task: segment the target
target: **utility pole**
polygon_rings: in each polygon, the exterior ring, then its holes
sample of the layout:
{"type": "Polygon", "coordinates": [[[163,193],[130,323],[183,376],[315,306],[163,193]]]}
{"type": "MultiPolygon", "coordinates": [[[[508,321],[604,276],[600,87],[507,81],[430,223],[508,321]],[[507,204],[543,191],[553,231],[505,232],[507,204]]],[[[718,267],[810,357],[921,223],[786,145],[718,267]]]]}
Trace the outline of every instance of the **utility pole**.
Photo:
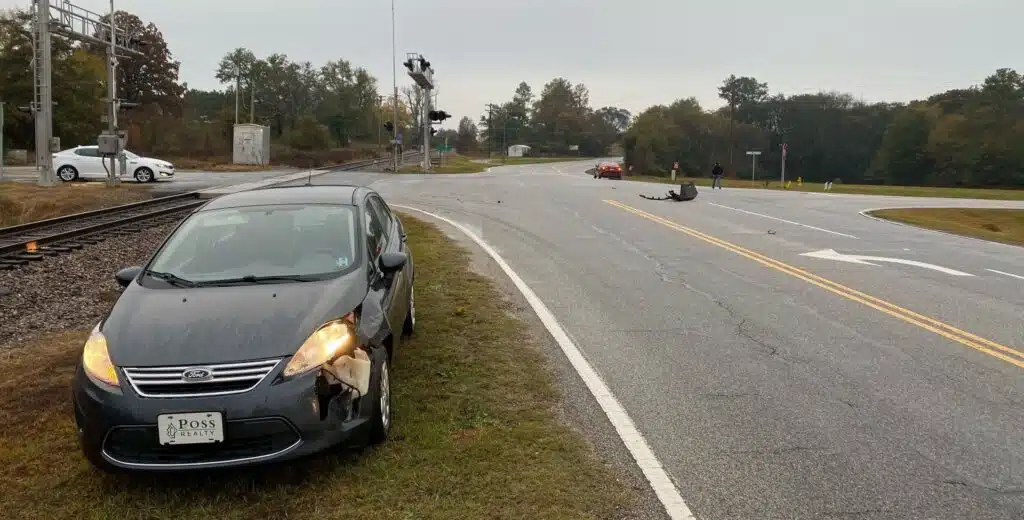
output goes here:
{"type": "Polygon", "coordinates": [[[5,174],[5,166],[4,143],[4,134],[5,112],[5,102],[0,99],[0,181],[2,181],[5,174]]]}
{"type": "Polygon", "coordinates": [[[787,155],[788,149],[788,143],[784,143],[780,146],[782,147],[781,162],[781,183],[783,188],[785,188],[785,172],[787,155]]]}
{"type": "Polygon", "coordinates": [[[397,52],[395,30],[395,5],[394,0],[391,1],[392,19],[392,33],[393,55],[393,93],[394,91],[393,105],[394,137],[396,138],[392,141],[393,172],[397,174],[399,167],[398,146],[397,141],[399,124],[398,115],[398,98],[397,75],[397,52]]]}
{"type": "MultiPolygon", "coordinates": [[[[117,118],[119,109],[117,96],[116,55],[116,33],[114,0],[110,0],[110,14],[109,18],[110,38],[107,50],[107,68],[108,134],[117,136],[118,124],[117,118]]],[[[111,167],[108,173],[107,183],[111,185],[120,184],[120,175],[125,172],[118,172],[118,156],[114,154],[111,158],[111,167]]]]}
{"type": "Polygon", "coordinates": [[[239,121],[240,99],[240,80],[241,72],[240,67],[236,66],[235,99],[235,107],[234,124],[238,125],[239,121]]]}
{"type": "Polygon", "coordinates": [[[42,186],[52,186],[56,184],[56,180],[52,167],[52,130],[53,106],[51,82],[52,78],[52,56],[50,22],[50,0],[36,0],[35,21],[35,33],[36,51],[35,56],[37,73],[36,84],[36,94],[39,105],[35,107],[36,145],[37,167],[39,171],[39,179],[38,184],[42,186]]]}
{"type": "Polygon", "coordinates": [[[383,115],[383,96],[378,96],[378,120],[377,124],[378,130],[378,152],[381,147],[382,139],[383,115]]]}
{"type": "Polygon", "coordinates": [[[255,83],[251,77],[250,80],[251,101],[250,112],[250,124],[255,124],[255,108],[256,104],[255,87],[255,83]]]}

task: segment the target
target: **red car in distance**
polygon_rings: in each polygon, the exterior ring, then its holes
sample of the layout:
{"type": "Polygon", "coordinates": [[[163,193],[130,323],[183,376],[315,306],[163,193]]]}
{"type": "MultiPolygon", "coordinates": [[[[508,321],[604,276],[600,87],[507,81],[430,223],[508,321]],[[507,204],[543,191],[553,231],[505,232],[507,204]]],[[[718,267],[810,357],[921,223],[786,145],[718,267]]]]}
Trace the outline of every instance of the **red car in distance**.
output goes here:
{"type": "Polygon", "coordinates": [[[622,179],[622,170],[619,164],[611,162],[601,162],[596,167],[593,175],[595,179],[606,178],[622,179]]]}

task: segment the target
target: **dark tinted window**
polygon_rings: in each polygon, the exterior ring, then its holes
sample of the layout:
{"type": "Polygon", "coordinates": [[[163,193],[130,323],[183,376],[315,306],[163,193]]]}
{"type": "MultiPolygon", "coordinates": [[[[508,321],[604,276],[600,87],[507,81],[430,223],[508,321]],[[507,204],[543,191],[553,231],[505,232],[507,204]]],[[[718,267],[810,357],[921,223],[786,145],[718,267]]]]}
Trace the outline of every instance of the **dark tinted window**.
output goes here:
{"type": "Polygon", "coordinates": [[[381,224],[383,233],[386,240],[390,239],[389,232],[390,234],[391,215],[382,200],[374,196],[368,198],[369,203],[381,224]]]}
{"type": "Polygon", "coordinates": [[[149,268],[154,271],[169,272],[183,278],[198,282],[251,276],[314,275],[344,272],[357,263],[357,239],[355,214],[353,206],[319,205],[273,205],[204,211],[191,216],[175,233],[154,259],[149,268]]]}
{"type": "Polygon", "coordinates": [[[371,260],[375,260],[386,244],[380,219],[376,212],[368,205],[366,205],[363,211],[366,229],[367,243],[367,250],[371,260]]]}

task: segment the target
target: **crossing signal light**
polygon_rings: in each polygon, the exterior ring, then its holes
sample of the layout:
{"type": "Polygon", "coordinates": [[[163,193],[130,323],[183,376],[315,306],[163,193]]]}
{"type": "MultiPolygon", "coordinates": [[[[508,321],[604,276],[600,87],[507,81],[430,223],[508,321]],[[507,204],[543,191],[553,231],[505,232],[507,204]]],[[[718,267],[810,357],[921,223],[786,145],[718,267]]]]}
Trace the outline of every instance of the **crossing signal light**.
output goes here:
{"type": "Polygon", "coordinates": [[[385,130],[386,128],[388,132],[394,132],[394,124],[390,121],[388,121],[384,123],[385,130]]]}
{"type": "Polygon", "coordinates": [[[439,111],[431,110],[428,114],[432,122],[433,121],[438,121],[442,122],[446,119],[450,118],[451,115],[444,111],[439,111]]]}
{"type": "Polygon", "coordinates": [[[430,135],[432,136],[437,134],[437,130],[433,128],[431,128],[430,131],[430,135]]]}
{"type": "Polygon", "coordinates": [[[403,64],[410,72],[414,72],[413,64],[411,59],[407,59],[403,64]]]}

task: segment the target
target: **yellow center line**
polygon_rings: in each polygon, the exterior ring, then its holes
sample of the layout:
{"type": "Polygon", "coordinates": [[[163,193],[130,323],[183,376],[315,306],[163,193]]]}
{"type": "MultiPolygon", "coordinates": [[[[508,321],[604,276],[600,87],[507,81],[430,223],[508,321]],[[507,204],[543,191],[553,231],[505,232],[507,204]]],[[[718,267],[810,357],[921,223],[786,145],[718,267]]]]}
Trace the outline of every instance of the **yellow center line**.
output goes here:
{"type": "Polygon", "coordinates": [[[766,266],[800,279],[843,297],[860,303],[891,316],[1015,365],[1024,369],[1024,352],[1006,346],[960,329],[933,318],[925,316],[876,297],[864,293],[753,251],[638,209],[614,200],[604,200],[604,202],[644,218],[730,251],[766,266]]]}

